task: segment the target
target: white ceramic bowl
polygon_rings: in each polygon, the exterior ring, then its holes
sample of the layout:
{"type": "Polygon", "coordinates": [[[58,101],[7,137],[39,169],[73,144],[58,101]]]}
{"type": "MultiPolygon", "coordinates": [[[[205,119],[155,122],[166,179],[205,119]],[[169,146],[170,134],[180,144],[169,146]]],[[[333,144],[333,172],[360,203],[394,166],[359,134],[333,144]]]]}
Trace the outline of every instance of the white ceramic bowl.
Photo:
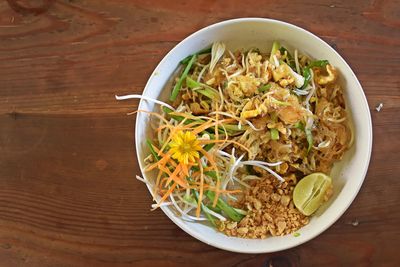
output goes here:
{"type": "MultiPolygon", "coordinates": [[[[353,147],[346,153],[343,160],[335,166],[331,173],[334,181],[334,195],[328,203],[324,204],[312,218],[309,224],[299,230],[300,236],[296,237],[289,235],[281,237],[272,237],[261,240],[253,240],[226,236],[211,227],[198,223],[187,222],[178,217],[168,208],[162,208],[165,214],[177,225],[186,232],[201,241],[215,247],[235,252],[252,253],[263,253],[284,250],[301,244],[317,236],[333,224],[347,209],[357,194],[364,180],[370,160],[372,141],[372,130],[371,119],[368,104],[362,88],[354,73],[342,57],[324,41],[306,30],[290,24],[276,20],[257,18],[244,18],[225,21],[206,27],[194,33],[182,41],[167,54],[156,68],[147,83],[143,93],[145,96],[166,100],[171,89],[163,90],[177,68],[179,61],[189,55],[209,46],[216,41],[224,41],[230,49],[257,47],[265,52],[270,51],[273,40],[279,40],[289,48],[295,48],[317,59],[326,59],[341,72],[341,82],[344,86],[347,104],[352,116],[352,121],[355,135],[353,147]]],[[[137,153],[141,170],[146,179],[152,180],[152,174],[143,172],[144,164],[143,160],[149,153],[144,141],[152,134],[148,126],[148,115],[138,114],[135,133],[137,153]]],[[[142,100],[139,105],[139,109],[152,110],[156,108],[152,103],[142,100]]]]}

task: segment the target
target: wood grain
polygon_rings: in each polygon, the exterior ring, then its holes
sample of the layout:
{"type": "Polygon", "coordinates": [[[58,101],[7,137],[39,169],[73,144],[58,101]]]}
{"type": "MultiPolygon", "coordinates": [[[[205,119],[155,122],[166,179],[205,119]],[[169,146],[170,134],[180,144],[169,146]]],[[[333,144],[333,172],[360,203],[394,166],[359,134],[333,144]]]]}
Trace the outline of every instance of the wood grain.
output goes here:
{"type": "Polygon", "coordinates": [[[400,244],[400,211],[398,207],[400,186],[400,166],[398,162],[400,127],[400,4],[398,0],[376,1],[238,1],[164,1],[126,0],[14,1],[0,1],[0,266],[281,266],[398,266],[400,259],[397,250],[400,244]],[[144,185],[134,179],[139,170],[133,144],[134,117],[124,115],[136,107],[136,101],[115,102],[114,94],[140,93],[152,71],[165,54],[184,37],[205,26],[222,20],[238,17],[269,17],[293,23],[318,35],[333,46],[350,64],[362,84],[370,105],[374,128],[374,142],[372,159],[366,180],[358,196],[346,213],[322,235],[299,247],[273,254],[246,255],[218,250],[194,239],[175,226],[161,211],[149,212],[151,199],[144,185]],[[379,102],[385,105],[379,114],[374,108],[379,102]],[[11,2],[23,7],[19,9],[12,6],[11,2]]]}

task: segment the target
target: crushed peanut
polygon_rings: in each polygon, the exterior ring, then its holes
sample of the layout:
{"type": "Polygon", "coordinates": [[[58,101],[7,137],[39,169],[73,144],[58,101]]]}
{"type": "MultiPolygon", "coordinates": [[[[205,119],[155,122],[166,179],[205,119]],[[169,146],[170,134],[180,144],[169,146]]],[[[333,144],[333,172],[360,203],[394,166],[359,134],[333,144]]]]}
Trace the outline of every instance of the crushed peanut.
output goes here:
{"type": "Polygon", "coordinates": [[[234,236],[244,238],[266,238],[269,236],[281,236],[293,233],[305,225],[309,223],[309,218],[299,212],[293,204],[292,197],[295,179],[291,177],[287,177],[286,182],[282,183],[278,182],[274,177],[267,175],[262,178],[264,179],[254,181],[250,184],[251,188],[247,191],[241,200],[237,203],[237,207],[246,210],[248,214],[239,222],[227,221],[223,222],[219,222],[218,229],[222,232],[229,236],[234,236]]]}

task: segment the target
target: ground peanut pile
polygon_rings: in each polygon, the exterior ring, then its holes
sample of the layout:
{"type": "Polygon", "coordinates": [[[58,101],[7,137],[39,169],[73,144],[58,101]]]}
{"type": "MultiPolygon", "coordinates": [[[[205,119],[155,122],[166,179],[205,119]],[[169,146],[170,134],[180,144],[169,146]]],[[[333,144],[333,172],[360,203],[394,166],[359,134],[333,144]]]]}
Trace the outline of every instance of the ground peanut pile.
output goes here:
{"type": "Polygon", "coordinates": [[[296,177],[293,175],[286,178],[286,182],[283,183],[277,182],[276,178],[270,176],[266,176],[259,180],[253,182],[250,188],[237,206],[249,212],[239,223],[230,221],[221,222],[217,228],[229,236],[235,236],[245,238],[265,238],[270,235],[275,236],[280,236],[292,233],[308,223],[309,221],[308,217],[300,213],[295,207],[292,200],[292,196],[296,177]]]}

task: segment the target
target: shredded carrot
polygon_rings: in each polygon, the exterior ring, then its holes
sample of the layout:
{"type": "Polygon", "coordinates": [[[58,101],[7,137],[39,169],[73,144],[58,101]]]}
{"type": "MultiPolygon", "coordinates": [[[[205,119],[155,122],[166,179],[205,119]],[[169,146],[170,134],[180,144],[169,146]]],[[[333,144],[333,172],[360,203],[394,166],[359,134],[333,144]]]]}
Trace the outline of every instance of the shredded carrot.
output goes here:
{"type": "MultiPolygon", "coordinates": [[[[183,187],[175,188],[174,191],[186,191],[187,189],[191,189],[198,190],[198,187],[193,186],[189,186],[186,188],[181,188],[183,187]]],[[[161,189],[160,192],[165,192],[168,190],[164,189],[161,189]]]]}
{"type": "Polygon", "coordinates": [[[171,125],[162,125],[157,128],[156,131],[159,131],[166,128],[172,129],[183,130],[188,130],[192,129],[195,125],[200,124],[197,122],[193,122],[185,125],[180,126],[178,124],[177,126],[171,125]]]}
{"type": "Polygon", "coordinates": [[[183,164],[179,164],[171,175],[169,175],[169,177],[167,181],[167,185],[168,184],[172,181],[176,182],[179,185],[184,188],[188,188],[188,184],[185,178],[185,175],[182,170],[183,164]]]}
{"type": "MultiPolygon", "coordinates": [[[[200,159],[197,160],[199,171],[189,173],[193,166],[193,164],[178,163],[172,158],[172,154],[167,150],[169,144],[177,131],[190,131],[192,134],[197,135],[209,128],[214,128],[215,140],[198,140],[200,145],[213,144],[223,144],[227,143],[237,145],[249,153],[250,151],[243,145],[235,141],[230,140],[225,127],[223,123],[235,121],[235,119],[230,118],[226,119],[220,118],[219,110],[217,105],[216,110],[217,112],[215,118],[202,117],[200,122],[200,118],[183,112],[171,112],[170,115],[176,115],[184,118],[177,124],[172,124],[161,115],[157,113],[143,110],[139,110],[131,113],[134,114],[138,112],[142,112],[156,117],[162,121],[156,131],[159,132],[167,129],[168,136],[160,148],[154,145],[153,147],[158,156],[160,156],[160,160],[147,166],[144,170],[150,171],[156,168],[159,170],[153,191],[154,197],[158,192],[162,197],[155,207],[157,208],[175,191],[179,192],[190,189],[193,189],[199,192],[196,210],[196,217],[200,217],[202,201],[204,194],[204,190],[210,190],[216,193],[212,205],[215,207],[221,194],[233,194],[240,193],[242,190],[220,190],[221,182],[216,161],[212,154],[206,151],[202,147],[199,151],[208,161],[208,166],[204,166],[200,159]],[[215,185],[211,179],[205,176],[205,171],[215,171],[217,177],[215,185]],[[195,181],[189,184],[186,178],[190,174],[195,181]],[[224,131],[224,135],[219,133],[221,126],[224,131]],[[195,120],[193,122],[187,123],[189,119],[195,120]],[[225,139],[219,139],[223,135],[225,139]]],[[[221,148],[221,145],[216,146],[221,148]]]]}
{"type": "Polygon", "coordinates": [[[157,167],[164,172],[169,176],[173,175],[172,174],[171,171],[167,168],[168,167],[162,166],[157,167]]]}
{"type": "MultiPolygon", "coordinates": [[[[217,176],[217,179],[216,188],[219,189],[220,185],[220,181],[219,177],[218,170],[216,163],[212,157],[208,152],[203,149],[200,150],[200,151],[207,159],[210,163],[212,167],[215,171],[217,176]]],[[[216,190],[216,193],[213,204],[214,208],[216,206],[219,195],[219,190],[216,190]]]]}
{"type": "MultiPolygon", "coordinates": [[[[194,120],[198,120],[199,118],[190,114],[185,113],[181,112],[179,112],[175,111],[168,114],[173,115],[174,115],[182,117],[188,119],[194,120]]],[[[204,123],[201,121],[196,122],[199,124],[200,124],[204,123]]]]}
{"type": "Polygon", "coordinates": [[[199,159],[198,162],[200,170],[200,183],[199,192],[198,203],[196,211],[196,217],[198,218],[200,217],[201,205],[203,196],[203,192],[204,188],[203,189],[204,183],[204,179],[203,166],[201,161],[199,159]]]}
{"type": "Polygon", "coordinates": [[[182,164],[179,164],[172,174],[169,177],[167,183],[168,185],[173,179],[173,181],[181,186],[181,187],[186,188],[187,188],[188,185],[187,184],[182,177],[181,168],[182,168],[182,164]]]}
{"type": "Polygon", "coordinates": [[[139,110],[135,111],[127,114],[130,115],[134,114],[138,112],[142,112],[147,114],[152,115],[158,118],[166,123],[169,123],[163,116],[155,112],[148,111],[144,110],[139,110]]]}
{"type": "Polygon", "coordinates": [[[153,198],[155,198],[156,192],[158,187],[159,187],[162,174],[163,174],[163,171],[160,169],[157,176],[155,185],[153,191],[153,198]]]}
{"type": "Polygon", "coordinates": [[[173,191],[177,185],[177,183],[173,183],[169,189],[162,197],[158,203],[157,202],[156,208],[160,207],[160,206],[165,200],[173,191]]]}
{"type": "Polygon", "coordinates": [[[212,169],[211,167],[205,167],[203,168],[204,172],[209,171],[213,170],[212,169]]]}
{"type": "Polygon", "coordinates": [[[164,150],[172,139],[173,136],[175,135],[176,131],[179,131],[179,125],[180,126],[183,125],[186,119],[182,120],[178,125],[178,126],[174,126],[170,131],[170,135],[169,136],[162,147],[161,148],[159,152],[158,153],[159,156],[161,152],[164,151],[164,150]]]}
{"type": "MultiPolygon", "coordinates": [[[[218,124],[219,117],[218,112],[215,117],[216,121],[215,127],[214,132],[215,130],[215,139],[218,140],[219,140],[219,137],[218,124]]],[[[216,107],[216,111],[218,111],[218,104],[215,102],[216,107]]]]}
{"type": "Polygon", "coordinates": [[[167,146],[171,140],[173,135],[175,134],[176,129],[172,129],[169,136],[162,147],[161,147],[159,152],[158,153],[159,157],[161,155],[162,151],[164,151],[167,146]]]}
{"type": "Polygon", "coordinates": [[[170,129],[176,128],[174,127],[176,126],[165,124],[163,125],[162,125],[157,128],[156,129],[157,133],[158,132],[162,130],[167,128],[170,129]]]}
{"type": "Polygon", "coordinates": [[[208,128],[213,127],[215,125],[219,125],[221,123],[230,122],[235,121],[232,119],[225,119],[218,121],[218,123],[216,122],[211,122],[205,123],[198,127],[193,130],[193,133],[196,134],[197,134],[207,129],[208,128]]]}
{"type": "Polygon", "coordinates": [[[162,178],[160,182],[159,189],[158,191],[161,192],[166,191],[162,189],[163,187],[163,183],[165,188],[166,186],[167,188],[167,185],[168,177],[163,177],[165,178],[162,178]]]}
{"type": "Polygon", "coordinates": [[[187,164],[181,164],[181,167],[184,175],[189,176],[189,170],[190,170],[192,166],[191,164],[185,165],[187,164]]]}
{"type": "MultiPolygon", "coordinates": [[[[159,152],[161,157],[163,157],[169,153],[165,154],[161,152],[161,154],[160,151],[162,150],[158,149],[154,144],[153,147],[154,149],[158,154],[159,152]]],[[[178,166],[177,165],[177,164],[174,160],[170,160],[168,163],[172,165],[174,167],[178,166]]]]}
{"type": "Polygon", "coordinates": [[[208,152],[203,149],[198,150],[204,155],[211,164],[214,171],[215,170],[217,173],[218,171],[215,160],[212,157],[208,152]]]}
{"type": "Polygon", "coordinates": [[[145,171],[150,171],[159,166],[165,166],[165,165],[170,159],[171,156],[168,152],[166,155],[157,162],[154,163],[150,165],[145,168],[145,171]]]}
{"type": "Polygon", "coordinates": [[[185,119],[181,121],[178,125],[173,127],[170,131],[170,134],[166,141],[160,150],[158,154],[160,155],[161,151],[165,151],[164,150],[172,139],[172,138],[175,134],[178,130],[179,131],[181,126],[185,124],[184,123],[186,120],[186,118],[183,118],[185,119]]]}
{"type": "Polygon", "coordinates": [[[184,129],[189,130],[189,129],[193,129],[194,126],[200,123],[196,122],[191,122],[193,123],[186,124],[184,128],[184,129]]]}
{"type": "Polygon", "coordinates": [[[139,112],[138,111],[137,109],[136,111],[133,111],[126,114],[128,115],[133,115],[139,112]]]}

